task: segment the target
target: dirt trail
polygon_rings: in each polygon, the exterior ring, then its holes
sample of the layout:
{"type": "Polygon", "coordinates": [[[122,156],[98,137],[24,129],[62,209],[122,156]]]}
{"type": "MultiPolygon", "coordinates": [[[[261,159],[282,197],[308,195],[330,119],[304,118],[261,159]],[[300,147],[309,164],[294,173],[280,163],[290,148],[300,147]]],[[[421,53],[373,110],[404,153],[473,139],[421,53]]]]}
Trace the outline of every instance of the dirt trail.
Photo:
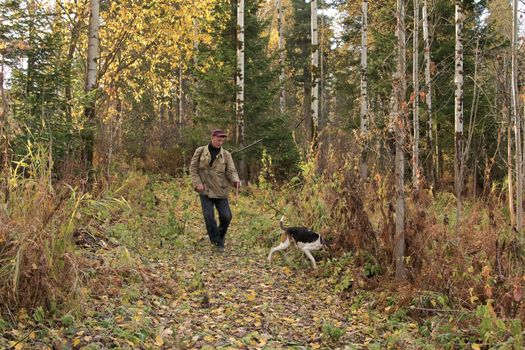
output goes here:
{"type": "MultiPolygon", "coordinates": [[[[279,252],[274,256],[275,261],[270,264],[266,261],[264,251],[255,249],[251,251],[247,249],[231,237],[225,253],[214,252],[206,239],[202,239],[191,253],[178,255],[173,262],[178,275],[184,278],[183,284],[188,286],[189,296],[187,300],[181,300],[172,304],[171,314],[175,323],[175,336],[183,342],[179,345],[191,348],[272,349],[346,349],[359,349],[366,337],[358,331],[361,327],[353,323],[349,301],[338,298],[317,271],[312,271],[305,262],[300,268],[290,268],[279,252]]],[[[298,259],[297,255],[292,253],[290,259],[298,259]]]]}

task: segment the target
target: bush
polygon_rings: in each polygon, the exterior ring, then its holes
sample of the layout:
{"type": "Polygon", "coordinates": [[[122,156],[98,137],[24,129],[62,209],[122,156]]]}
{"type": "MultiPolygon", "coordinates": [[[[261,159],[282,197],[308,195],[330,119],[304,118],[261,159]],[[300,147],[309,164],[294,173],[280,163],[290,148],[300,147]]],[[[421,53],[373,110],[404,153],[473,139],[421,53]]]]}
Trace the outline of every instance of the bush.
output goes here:
{"type": "Polygon", "coordinates": [[[0,304],[3,312],[23,307],[31,310],[43,305],[48,306],[69,300],[79,294],[80,280],[78,268],[79,260],[76,254],[72,236],[77,221],[78,209],[86,197],[65,184],[52,185],[51,174],[52,163],[46,149],[29,145],[27,155],[15,163],[14,167],[9,170],[6,187],[0,202],[4,203],[0,208],[0,304]]]}

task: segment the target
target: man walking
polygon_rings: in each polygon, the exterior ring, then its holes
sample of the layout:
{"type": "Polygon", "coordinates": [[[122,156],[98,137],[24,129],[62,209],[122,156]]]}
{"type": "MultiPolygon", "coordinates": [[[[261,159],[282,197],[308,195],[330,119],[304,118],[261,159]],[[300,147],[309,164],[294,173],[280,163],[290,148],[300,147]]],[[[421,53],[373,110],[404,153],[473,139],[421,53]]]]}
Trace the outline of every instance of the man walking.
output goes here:
{"type": "Polygon", "coordinates": [[[240,186],[240,182],[231,154],[222,147],[227,135],[222,129],[214,129],[211,134],[211,142],[207,145],[197,148],[191,160],[190,171],[194,189],[199,193],[204,219],[208,235],[211,242],[219,252],[224,252],[224,246],[225,238],[232,216],[228,201],[229,189],[229,184],[234,185],[238,191],[240,186]],[[219,216],[219,227],[216,222],[214,208],[216,208],[219,216]]]}

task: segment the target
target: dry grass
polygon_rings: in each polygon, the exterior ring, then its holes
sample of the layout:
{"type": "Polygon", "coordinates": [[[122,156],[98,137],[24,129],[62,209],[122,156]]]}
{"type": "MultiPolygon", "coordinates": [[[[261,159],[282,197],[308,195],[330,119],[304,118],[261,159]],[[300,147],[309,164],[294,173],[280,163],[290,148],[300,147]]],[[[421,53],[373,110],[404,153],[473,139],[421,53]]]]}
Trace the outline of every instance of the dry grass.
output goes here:
{"type": "MultiPolygon", "coordinates": [[[[406,195],[406,221],[405,225],[406,263],[409,275],[409,283],[417,288],[403,288],[408,291],[403,299],[409,301],[422,290],[442,293],[453,306],[474,310],[481,305],[491,304],[500,317],[525,319],[525,304],[523,300],[525,287],[524,269],[525,249],[525,240],[516,233],[511,231],[502,211],[505,206],[496,196],[482,199],[467,198],[464,204],[463,217],[457,231],[455,220],[456,201],[453,193],[441,192],[435,195],[427,189],[422,189],[417,199],[406,195]]],[[[316,228],[329,231],[336,243],[335,249],[341,252],[352,250],[357,253],[357,262],[363,264],[379,264],[384,286],[389,285],[394,269],[393,249],[395,224],[394,211],[393,181],[377,169],[372,169],[368,182],[364,183],[359,176],[359,146],[342,133],[335,131],[325,137],[329,146],[321,146],[317,159],[303,166],[302,183],[288,190],[288,200],[297,211],[297,215],[316,228]]]]}
{"type": "Polygon", "coordinates": [[[51,165],[44,150],[38,149],[34,152],[30,147],[28,155],[18,162],[16,167],[12,168],[5,184],[6,188],[2,193],[0,212],[0,303],[3,315],[22,307],[30,310],[42,305],[50,307],[74,299],[80,289],[79,262],[72,239],[78,208],[83,199],[70,187],[64,184],[51,185],[51,165]]]}

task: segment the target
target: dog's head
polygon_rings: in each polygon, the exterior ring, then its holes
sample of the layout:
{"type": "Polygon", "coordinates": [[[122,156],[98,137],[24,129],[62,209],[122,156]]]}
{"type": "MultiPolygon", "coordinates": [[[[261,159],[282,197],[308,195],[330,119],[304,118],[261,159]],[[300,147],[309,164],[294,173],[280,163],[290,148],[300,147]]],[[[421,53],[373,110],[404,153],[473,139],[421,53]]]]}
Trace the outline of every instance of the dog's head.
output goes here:
{"type": "Polygon", "coordinates": [[[334,239],[332,238],[323,238],[322,245],[323,243],[323,249],[325,248],[329,250],[330,251],[332,250],[333,242],[334,244],[334,239]]]}
{"type": "Polygon", "coordinates": [[[328,229],[321,230],[321,236],[323,248],[321,249],[326,250],[327,250],[330,252],[332,252],[333,242],[334,244],[334,238],[331,237],[329,229],[327,228],[328,229]]]}

